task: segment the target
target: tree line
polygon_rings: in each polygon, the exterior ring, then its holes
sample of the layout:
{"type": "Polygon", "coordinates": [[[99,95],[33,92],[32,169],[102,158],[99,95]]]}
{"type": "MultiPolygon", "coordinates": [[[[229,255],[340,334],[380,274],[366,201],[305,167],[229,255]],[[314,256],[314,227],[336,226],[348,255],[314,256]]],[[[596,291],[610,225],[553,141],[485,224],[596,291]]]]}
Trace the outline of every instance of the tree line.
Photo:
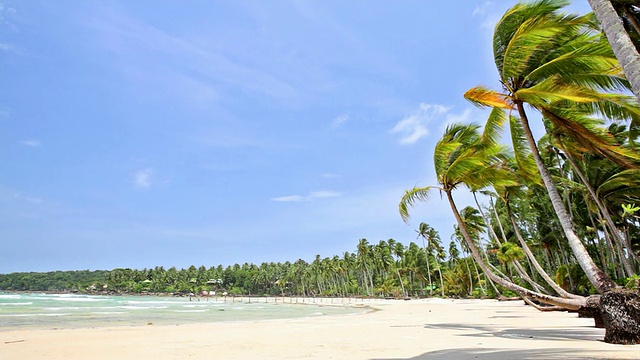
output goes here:
{"type": "Polygon", "coordinates": [[[393,239],[383,240],[373,244],[366,239],[360,239],[354,252],[344,252],[341,256],[325,257],[318,255],[310,263],[301,259],[294,262],[266,262],[259,265],[248,263],[226,266],[199,267],[193,266],[181,269],[158,267],[147,269],[118,268],[108,271],[60,271],[41,273],[25,272],[0,275],[0,290],[19,291],[63,291],[105,293],[149,293],[184,294],[211,291],[226,292],[231,295],[255,295],[367,297],[393,297],[398,298],[436,296],[469,297],[496,296],[496,292],[486,287],[486,281],[468,256],[462,256],[453,239],[449,245],[449,252],[445,251],[438,232],[426,223],[421,223],[416,233],[422,244],[410,242],[408,246],[393,239]]]}

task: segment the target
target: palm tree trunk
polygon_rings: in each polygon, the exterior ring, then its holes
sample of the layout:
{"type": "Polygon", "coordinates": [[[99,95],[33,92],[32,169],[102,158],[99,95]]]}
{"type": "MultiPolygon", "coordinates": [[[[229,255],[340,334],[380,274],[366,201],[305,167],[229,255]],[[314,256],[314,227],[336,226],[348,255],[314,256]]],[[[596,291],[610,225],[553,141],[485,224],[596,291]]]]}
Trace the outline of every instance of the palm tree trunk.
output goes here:
{"type": "Polygon", "coordinates": [[[424,237],[423,240],[423,245],[425,253],[425,257],[427,269],[428,278],[429,282],[429,293],[431,297],[433,293],[433,287],[431,277],[431,273],[430,269],[429,258],[426,245],[425,246],[424,237]]]}
{"type": "MultiPolygon", "coordinates": [[[[541,291],[544,289],[529,277],[518,261],[514,261],[514,267],[519,276],[529,283],[536,291],[541,291]]],[[[483,220],[485,224],[490,231],[494,238],[500,246],[502,245],[499,240],[493,228],[490,224],[481,207],[477,199],[476,193],[472,191],[475,202],[483,220]]],[[[491,203],[498,223],[505,243],[508,241],[506,238],[504,230],[500,221],[496,210],[491,201],[491,203]]]]}
{"type": "MultiPolygon", "coordinates": [[[[497,221],[501,232],[502,238],[505,242],[507,241],[503,226],[499,218],[499,216],[493,202],[491,198],[490,199],[490,204],[492,208],[497,221]]],[[[498,239],[498,244],[501,245],[499,240],[498,239]]]]}
{"type": "Polygon", "coordinates": [[[473,241],[467,230],[465,225],[458,211],[450,191],[445,191],[453,213],[464,239],[468,246],[475,261],[485,274],[498,284],[519,294],[524,297],[529,297],[545,303],[560,306],[570,310],[577,310],[583,307],[587,306],[587,298],[581,297],[574,299],[568,299],[551,296],[538,293],[522,287],[513,283],[494,274],[486,265],[483,260],[479,250],[473,241]]]}
{"type": "Polygon", "coordinates": [[[531,263],[536,270],[542,277],[556,292],[559,296],[566,298],[576,298],[576,295],[571,294],[563,289],[554,281],[550,277],[547,273],[541,266],[538,262],[534,255],[531,251],[526,242],[519,231],[509,204],[507,200],[507,202],[505,202],[507,213],[511,222],[514,232],[520,243],[525,253],[529,259],[531,263]]]}
{"type": "Polygon", "coordinates": [[[531,149],[536,164],[554,209],[566,236],[569,244],[577,260],[591,283],[600,294],[608,291],[617,287],[615,283],[609,279],[607,275],[600,269],[597,266],[587,251],[583,243],[578,237],[572,224],[570,215],[565,208],[561,197],[552,179],[551,175],[545,166],[541,157],[530,127],[522,102],[518,101],[516,104],[524,130],[524,134],[531,149]]]}
{"type": "Polygon", "coordinates": [[[633,251],[629,243],[628,244],[624,235],[615,225],[607,208],[598,197],[595,191],[578,167],[571,154],[566,153],[566,156],[575,172],[577,173],[581,181],[588,191],[589,195],[596,203],[600,212],[605,219],[605,224],[613,236],[617,247],[620,252],[620,256],[626,271],[628,272],[630,276],[635,274],[635,271],[633,270],[621,249],[623,243],[627,248],[629,253],[637,259],[635,260],[640,260],[640,258],[633,251]]]}
{"type": "Polygon", "coordinates": [[[473,281],[472,274],[470,268],[468,264],[468,260],[469,259],[465,258],[465,264],[467,268],[467,273],[469,277],[470,282],[469,289],[469,293],[470,297],[472,295],[473,287],[473,281]]]}
{"type": "Polygon", "coordinates": [[[588,0],[588,1],[606,36],[610,45],[626,76],[631,85],[632,91],[640,103],[640,55],[631,40],[628,34],[624,28],[623,24],[613,6],[609,0],[588,0]]]}
{"type": "Polygon", "coordinates": [[[398,268],[396,268],[397,275],[401,285],[403,296],[404,297],[406,297],[407,296],[403,282],[400,272],[398,268]]]}

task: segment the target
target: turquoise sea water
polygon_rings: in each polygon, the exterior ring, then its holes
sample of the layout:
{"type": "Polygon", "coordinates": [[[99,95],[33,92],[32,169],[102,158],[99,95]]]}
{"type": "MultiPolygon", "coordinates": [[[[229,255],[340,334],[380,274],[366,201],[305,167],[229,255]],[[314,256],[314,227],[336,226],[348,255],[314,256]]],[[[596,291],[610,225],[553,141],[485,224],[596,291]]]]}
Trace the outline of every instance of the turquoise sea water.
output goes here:
{"type": "Polygon", "coordinates": [[[118,326],[163,325],[176,325],[190,323],[280,319],[343,314],[362,312],[362,308],[352,308],[340,306],[322,306],[306,304],[273,303],[273,297],[270,303],[258,302],[233,302],[228,298],[225,302],[223,298],[198,299],[148,296],[113,296],[91,295],[23,293],[0,293],[0,330],[29,328],[48,329],[118,326]]]}

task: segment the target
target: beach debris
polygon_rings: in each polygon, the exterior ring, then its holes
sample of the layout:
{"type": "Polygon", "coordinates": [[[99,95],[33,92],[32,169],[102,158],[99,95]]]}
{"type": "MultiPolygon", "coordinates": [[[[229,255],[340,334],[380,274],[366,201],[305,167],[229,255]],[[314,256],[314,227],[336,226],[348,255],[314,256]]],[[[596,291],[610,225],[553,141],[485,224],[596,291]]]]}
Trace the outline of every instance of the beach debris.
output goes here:
{"type": "Polygon", "coordinates": [[[5,344],[15,343],[19,343],[27,341],[23,339],[21,340],[15,340],[9,341],[5,341],[5,344]]]}

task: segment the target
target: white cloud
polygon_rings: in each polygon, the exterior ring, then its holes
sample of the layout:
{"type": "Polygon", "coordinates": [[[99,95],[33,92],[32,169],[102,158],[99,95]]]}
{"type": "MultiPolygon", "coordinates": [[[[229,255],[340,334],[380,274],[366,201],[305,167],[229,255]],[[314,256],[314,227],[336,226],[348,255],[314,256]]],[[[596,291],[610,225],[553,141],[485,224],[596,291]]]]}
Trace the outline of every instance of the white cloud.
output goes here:
{"type": "Polygon", "coordinates": [[[493,29],[498,21],[501,17],[501,13],[496,12],[494,5],[492,1],[487,1],[482,4],[476,7],[472,13],[472,17],[480,17],[482,21],[480,27],[483,29],[493,29]]]}
{"type": "Polygon", "coordinates": [[[151,168],[147,168],[136,172],[134,175],[133,182],[134,180],[134,185],[138,188],[149,188],[151,185],[151,178],[153,174],[153,170],[151,168]]]}
{"type": "Polygon", "coordinates": [[[491,5],[492,4],[491,1],[487,1],[482,4],[477,6],[476,7],[471,15],[473,16],[480,15],[484,15],[487,13],[488,9],[491,5]]]}
{"type": "Polygon", "coordinates": [[[299,202],[304,200],[304,197],[303,197],[299,195],[290,195],[292,196],[287,196],[279,197],[271,199],[272,201],[281,202],[299,202]]]}
{"type": "Polygon", "coordinates": [[[222,48],[187,36],[178,36],[114,9],[102,8],[100,17],[87,20],[90,26],[99,31],[100,40],[108,50],[120,56],[123,62],[141,78],[149,81],[169,83],[165,86],[189,89],[189,94],[193,93],[194,100],[201,102],[216,101],[220,95],[226,93],[226,86],[283,100],[298,99],[300,95],[297,88],[282,78],[259,66],[245,64],[236,60],[222,48]],[[179,59],[180,68],[176,68],[174,61],[158,60],[159,53],[162,59],[179,59]]]}
{"type": "Polygon", "coordinates": [[[35,139],[26,139],[28,140],[21,141],[21,144],[32,147],[39,147],[42,145],[40,141],[35,139]]]}
{"type": "Polygon", "coordinates": [[[349,116],[345,114],[343,114],[333,119],[331,123],[331,128],[335,129],[341,126],[347,121],[349,120],[349,116]]]}
{"type": "Polygon", "coordinates": [[[401,137],[399,141],[401,145],[408,145],[413,144],[422,138],[428,135],[429,131],[427,126],[429,122],[440,117],[448,112],[450,109],[442,105],[421,103],[418,109],[398,122],[390,131],[390,133],[395,134],[399,133],[401,137]]]}
{"type": "Polygon", "coordinates": [[[321,176],[324,178],[330,179],[333,178],[339,178],[342,176],[337,174],[331,173],[323,173],[321,176]]]}
{"type": "MultiPolygon", "coordinates": [[[[447,125],[454,123],[470,123],[471,121],[472,108],[466,108],[462,113],[456,114],[447,114],[444,121],[442,129],[446,128],[447,125]]],[[[480,117],[480,119],[486,119],[486,117],[480,117]]]]}
{"type": "Polygon", "coordinates": [[[295,195],[286,196],[273,198],[270,200],[278,202],[293,202],[312,201],[316,199],[339,197],[343,195],[339,192],[324,190],[320,191],[314,191],[310,192],[307,196],[295,195]]]}

